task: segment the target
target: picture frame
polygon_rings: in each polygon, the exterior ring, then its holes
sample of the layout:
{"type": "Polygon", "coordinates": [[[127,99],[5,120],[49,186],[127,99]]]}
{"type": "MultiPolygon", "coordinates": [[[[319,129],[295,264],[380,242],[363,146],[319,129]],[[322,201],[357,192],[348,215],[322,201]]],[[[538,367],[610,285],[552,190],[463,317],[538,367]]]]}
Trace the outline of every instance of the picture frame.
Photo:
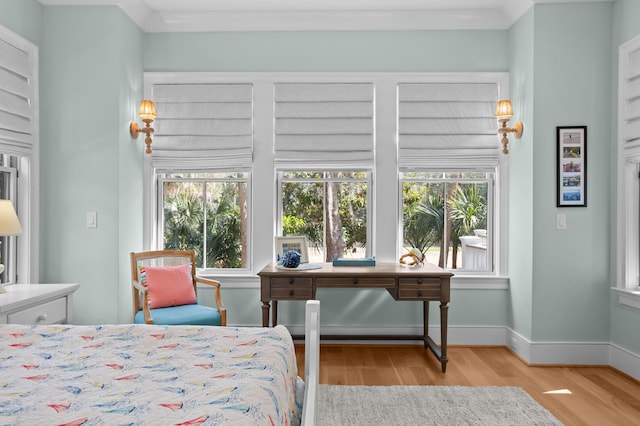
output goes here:
{"type": "Polygon", "coordinates": [[[308,263],[308,247],[307,243],[306,236],[275,236],[276,260],[280,261],[285,252],[292,250],[298,252],[300,256],[301,263],[308,263]]]}
{"type": "Polygon", "coordinates": [[[557,144],[557,207],[587,207],[587,126],[559,126],[556,128],[557,144]]]}

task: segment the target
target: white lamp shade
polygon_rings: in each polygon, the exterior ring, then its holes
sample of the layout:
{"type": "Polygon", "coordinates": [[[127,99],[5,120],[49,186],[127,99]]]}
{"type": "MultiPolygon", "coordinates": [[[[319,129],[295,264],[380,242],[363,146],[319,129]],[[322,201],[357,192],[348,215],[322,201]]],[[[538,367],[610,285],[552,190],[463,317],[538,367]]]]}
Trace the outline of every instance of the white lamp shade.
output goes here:
{"type": "Polygon", "coordinates": [[[23,233],[22,228],[12,203],[10,200],[0,200],[0,236],[19,235],[23,233]]]}

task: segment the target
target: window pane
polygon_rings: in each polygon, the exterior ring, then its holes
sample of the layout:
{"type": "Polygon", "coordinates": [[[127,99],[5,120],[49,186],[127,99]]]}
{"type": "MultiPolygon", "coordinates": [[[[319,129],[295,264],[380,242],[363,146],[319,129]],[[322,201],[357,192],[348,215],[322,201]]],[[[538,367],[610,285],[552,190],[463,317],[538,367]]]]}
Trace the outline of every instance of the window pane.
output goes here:
{"type": "Polygon", "coordinates": [[[425,261],[450,269],[484,271],[491,270],[489,251],[490,247],[487,237],[489,182],[476,179],[487,179],[487,173],[415,173],[403,175],[403,250],[407,251],[412,248],[416,248],[425,254],[425,261]]]}
{"type": "Polygon", "coordinates": [[[192,173],[174,173],[165,177],[173,180],[162,180],[163,198],[163,244],[165,249],[195,250],[197,267],[202,268],[248,268],[248,252],[247,243],[248,233],[247,184],[246,173],[216,174],[192,173]]]}
{"type": "Polygon", "coordinates": [[[282,174],[281,190],[282,198],[281,226],[283,235],[306,235],[309,245],[309,262],[329,262],[336,257],[363,257],[367,255],[367,234],[368,174],[364,172],[286,172],[282,174]]]}

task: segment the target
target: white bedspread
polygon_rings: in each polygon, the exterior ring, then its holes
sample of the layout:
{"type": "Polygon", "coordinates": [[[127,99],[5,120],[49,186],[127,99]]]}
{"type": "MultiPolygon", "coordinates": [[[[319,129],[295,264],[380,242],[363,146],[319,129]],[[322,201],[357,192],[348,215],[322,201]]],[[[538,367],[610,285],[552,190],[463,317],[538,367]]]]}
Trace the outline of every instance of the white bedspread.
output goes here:
{"type": "Polygon", "coordinates": [[[245,425],[286,425],[299,423],[301,401],[296,401],[297,371],[294,348],[291,336],[283,325],[272,328],[245,328],[223,327],[134,325],[79,326],[63,325],[44,326],[0,325],[0,425],[213,425],[222,424],[245,425]]]}

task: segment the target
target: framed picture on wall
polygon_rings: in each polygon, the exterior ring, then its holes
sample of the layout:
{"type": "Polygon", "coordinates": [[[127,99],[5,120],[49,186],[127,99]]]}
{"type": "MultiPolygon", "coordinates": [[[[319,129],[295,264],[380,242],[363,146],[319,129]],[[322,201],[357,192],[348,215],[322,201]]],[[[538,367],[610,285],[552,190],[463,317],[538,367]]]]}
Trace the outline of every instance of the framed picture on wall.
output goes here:
{"type": "Polygon", "coordinates": [[[557,127],[557,207],[587,207],[587,126],[570,126],[568,127],[557,127]]]}
{"type": "Polygon", "coordinates": [[[294,251],[300,254],[300,259],[301,263],[308,263],[308,252],[307,241],[305,236],[275,236],[276,260],[280,261],[285,253],[289,251],[294,251]]]}

